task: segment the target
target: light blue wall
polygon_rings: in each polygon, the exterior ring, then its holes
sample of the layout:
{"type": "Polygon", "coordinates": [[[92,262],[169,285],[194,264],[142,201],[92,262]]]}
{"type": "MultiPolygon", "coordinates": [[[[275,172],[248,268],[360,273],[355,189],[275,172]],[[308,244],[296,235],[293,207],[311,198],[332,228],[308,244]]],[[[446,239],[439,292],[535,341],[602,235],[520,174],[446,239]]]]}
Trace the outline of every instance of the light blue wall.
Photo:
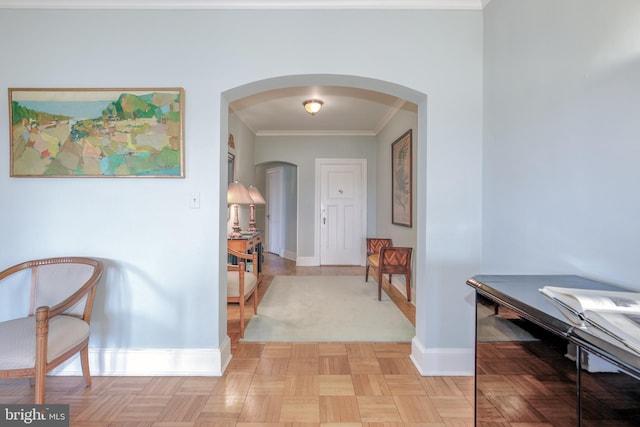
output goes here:
{"type": "MultiPolygon", "coordinates": [[[[0,80],[5,87],[184,87],[186,102],[186,179],[9,179],[9,150],[0,150],[0,217],[1,265],[6,266],[28,259],[62,254],[98,256],[107,260],[107,273],[96,300],[91,347],[114,349],[219,349],[227,342],[224,273],[226,222],[226,166],[229,102],[256,87],[250,84],[278,77],[315,74],[359,76],[384,85],[395,84],[398,95],[418,104],[419,149],[417,178],[420,195],[417,201],[417,285],[425,299],[418,299],[416,342],[426,349],[473,349],[472,310],[464,280],[478,271],[480,265],[482,109],[482,13],[478,11],[306,10],[276,11],[224,10],[185,11],[43,10],[3,10],[0,14],[0,80]],[[201,209],[189,209],[189,196],[194,191],[201,192],[201,209]],[[311,25],[331,30],[312,38],[302,37],[311,25]]],[[[0,135],[10,135],[6,119],[0,122],[0,135]]],[[[0,103],[0,117],[8,117],[7,103],[0,103]]],[[[298,250],[307,250],[305,240],[298,250]]]]}
{"type": "Polygon", "coordinates": [[[417,207],[415,201],[417,196],[423,194],[416,184],[418,149],[425,150],[424,146],[420,147],[417,143],[419,139],[416,113],[415,108],[408,108],[399,112],[377,136],[378,142],[377,152],[378,172],[375,176],[378,202],[376,208],[377,214],[376,231],[378,236],[392,238],[396,246],[408,246],[415,247],[416,243],[415,222],[417,207]],[[412,130],[412,173],[413,177],[412,190],[413,203],[412,208],[413,227],[409,228],[392,224],[391,205],[392,195],[391,144],[410,129],[412,130]]]}
{"type": "MultiPolygon", "coordinates": [[[[416,224],[417,196],[424,194],[418,186],[416,177],[418,170],[418,149],[425,150],[416,142],[419,140],[416,109],[414,104],[407,104],[380,132],[377,136],[378,141],[377,160],[378,164],[376,178],[377,202],[376,207],[377,217],[375,236],[392,238],[395,245],[416,248],[417,242],[416,224]],[[391,205],[392,195],[391,145],[409,129],[412,131],[412,224],[411,228],[397,225],[392,223],[391,205]]],[[[393,275],[392,281],[402,292],[406,292],[406,284],[404,275],[393,275]]],[[[417,298],[415,278],[416,264],[414,259],[412,263],[412,299],[417,298]]]]}
{"type": "Polygon", "coordinates": [[[633,0],[547,0],[525,1],[492,0],[484,12],[485,88],[484,127],[483,270],[487,273],[573,273],[640,289],[640,266],[637,247],[640,236],[640,167],[640,2],[633,0]]]}

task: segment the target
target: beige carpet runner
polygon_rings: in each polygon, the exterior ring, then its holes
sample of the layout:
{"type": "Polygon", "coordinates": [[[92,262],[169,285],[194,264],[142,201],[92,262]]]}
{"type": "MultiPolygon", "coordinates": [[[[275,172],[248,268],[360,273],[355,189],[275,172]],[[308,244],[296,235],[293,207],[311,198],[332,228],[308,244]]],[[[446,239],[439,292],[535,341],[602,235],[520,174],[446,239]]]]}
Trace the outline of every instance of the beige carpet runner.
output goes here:
{"type": "Polygon", "coordinates": [[[258,307],[258,315],[253,316],[249,322],[242,341],[263,342],[351,342],[360,341],[383,342],[409,342],[415,336],[415,328],[384,292],[382,301],[377,301],[377,284],[375,280],[365,282],[363,276],[277,276],[273,280],[258,307]]]}

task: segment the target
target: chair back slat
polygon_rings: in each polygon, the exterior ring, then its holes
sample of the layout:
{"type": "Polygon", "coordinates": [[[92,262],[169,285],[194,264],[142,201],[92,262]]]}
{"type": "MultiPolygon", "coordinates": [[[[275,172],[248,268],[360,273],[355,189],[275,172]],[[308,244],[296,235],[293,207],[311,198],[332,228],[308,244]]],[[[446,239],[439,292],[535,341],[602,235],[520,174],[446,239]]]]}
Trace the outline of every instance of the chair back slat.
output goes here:
{"type": "Polygon", "coordinates": [[[408,247],[392,247],[390,248],[381,248],[379,256],[379,265],[381,266],[383,274],[398,274],[407,272],[411,267],[412,248],[408,247]]]}
{"type": "Polygon", "coordinates": [[[392,239],[388,238],[367,238],[367,255],[375,254],[379,252],[381,247],[388,247],[393,246],[392,239]]]}

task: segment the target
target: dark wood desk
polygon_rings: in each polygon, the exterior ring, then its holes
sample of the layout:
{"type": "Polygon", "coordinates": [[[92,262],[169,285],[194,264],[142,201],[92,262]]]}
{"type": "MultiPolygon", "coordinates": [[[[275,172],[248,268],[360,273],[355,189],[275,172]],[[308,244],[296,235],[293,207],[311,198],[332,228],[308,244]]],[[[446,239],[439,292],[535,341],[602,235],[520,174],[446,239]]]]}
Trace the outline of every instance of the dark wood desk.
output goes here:
{"type": "Polygon", "coordinates": [[[561,313],[537,290],[548,285],[553,286],[611,290],[624,290],[614,286],[576,276],[519,276],[479,275],[466,281],[476,292],[476,338],[475,417],[476,425],[510,425],[515,422],[555,426],[640,426],[640,356],[631,351],[602,341],[584,329],[577,328],[568,323],[561,313]],[[496,304],[499,308],[496,315],[494,309],[496,304]]]}
{"type": "MultiPolygon", "coordinates": [[[[243,234],[243,236],[238,238],[228,238],[228,247],[239,252],[250,253],[254,251],[258,251],[258,268],[259,278],[262,272],[263,252],[263,233],[259,232],[251,233],[243,234]]],[[[230,259],[229,262],[236,264],[236,260],[230,259]]]]}

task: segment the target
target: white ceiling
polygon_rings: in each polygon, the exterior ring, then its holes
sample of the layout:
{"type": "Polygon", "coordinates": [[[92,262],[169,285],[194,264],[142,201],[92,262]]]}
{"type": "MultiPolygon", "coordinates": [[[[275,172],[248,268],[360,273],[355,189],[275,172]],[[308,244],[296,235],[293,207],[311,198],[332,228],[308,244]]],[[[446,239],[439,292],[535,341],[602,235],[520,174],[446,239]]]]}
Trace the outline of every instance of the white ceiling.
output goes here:
{"type": "Polygon", "coordinates": [[[455,10],[480,10],[491,0],[0,0],[0,8],[32,9],[432,9],[455,10]]]}
{"type": "Polygon", "coordinates": [[[399,110],[417,111],[417,105],[393,96],[373,91],[348,87],[326,86],[306,86],[285,88],[264,92],[238,100],[230,104],[230,108],[253,133],[259,136],[274,135],[370,135],[375,136],[399,110]],[[312,98],[322,100],[324,104],[320,112],[312,116],[303,108],[303,101],[312,98]]]}

